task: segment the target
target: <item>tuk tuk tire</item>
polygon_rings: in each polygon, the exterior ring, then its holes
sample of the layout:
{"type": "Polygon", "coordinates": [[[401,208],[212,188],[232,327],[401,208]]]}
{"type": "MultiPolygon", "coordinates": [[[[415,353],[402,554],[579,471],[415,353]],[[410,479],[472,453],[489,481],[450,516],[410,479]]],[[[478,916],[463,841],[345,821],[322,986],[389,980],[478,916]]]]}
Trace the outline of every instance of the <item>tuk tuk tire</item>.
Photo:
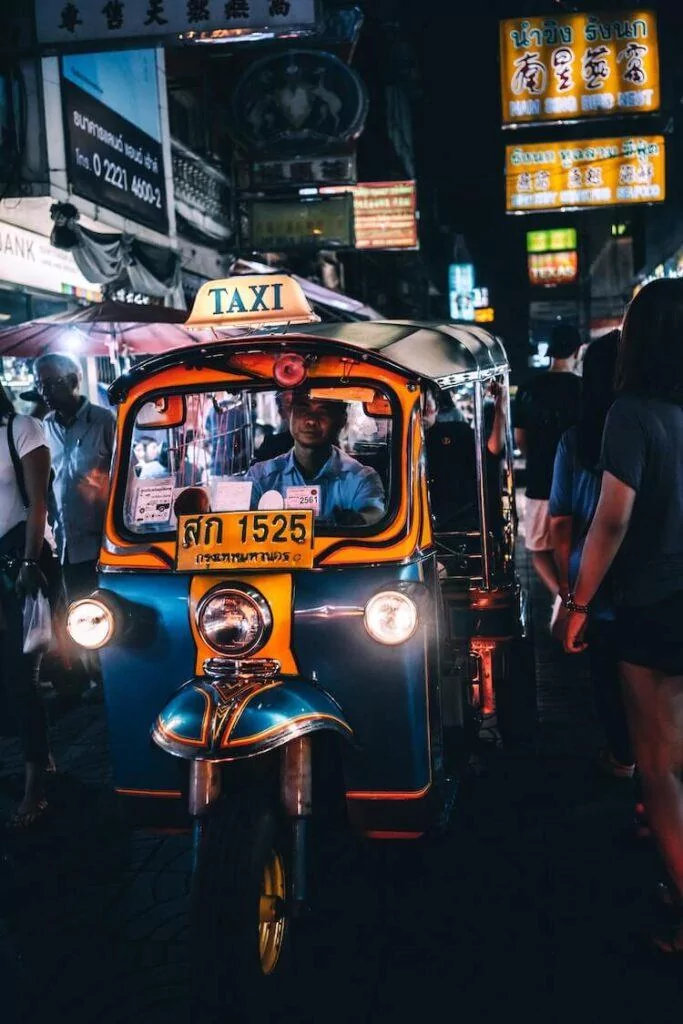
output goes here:
{"type": "Polygon", "coordinates": [[[234,1013],[239,1021],[261,1020],[286,997],[291,974],[293,922],[283,900],[282,908],[284,931],[278,957],[271,973],[264,973],[259,944],[261,886],[267,866],[276,850],[284,869],[284,886],[287,893],[290,867],[288,833],[274,803],[265,796],[250,792],[239,796],[222,797],[204,823],[196,867],[192,880],[190,899],[191,982],[194,1005],[234,1013]]]}

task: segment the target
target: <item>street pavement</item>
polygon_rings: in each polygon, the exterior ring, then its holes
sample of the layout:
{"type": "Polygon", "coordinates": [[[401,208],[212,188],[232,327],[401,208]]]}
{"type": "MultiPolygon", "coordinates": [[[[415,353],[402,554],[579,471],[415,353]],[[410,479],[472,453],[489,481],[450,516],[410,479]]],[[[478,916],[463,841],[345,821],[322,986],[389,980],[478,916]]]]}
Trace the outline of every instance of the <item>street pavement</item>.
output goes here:
{"type": "MultiPolygon", "coordinates": [[[[492,751],[463,785],[448,835],[428,843],[367,843],[337,838],[323,849],[316,887],[319,899],[311,926],[317,937],[311,953],[311,981],[302,1004],[283,1008],[281,1021],[393,1023],[437,1016],[467,1024],[490,1020],[646,1022],[660,1012],[676,1020],[683,992],[683,965],[652,953],[643,939],[651,918],[650,890],[660,873],[653,849],[631,837],[634,784],[600,777],[593,762],[601,739],[592,709],[583,657],[565,658],[544,631],[550,604],[532,580],[534,600],[540,734],[536,755],[500,755],[492,751]]],[[[138,1024],[179,1024],[195,1018],[189,975],[186,906],[191,863],[188,837],[128,830],[109,790],[106,724],[102,705],[61,709],[49,700],[57,774],[51,782],[51,816],[35,835],[0,839],[0,1021],[4,1024],[138,1024]]],[[[0,739],[0,817],[8,815],[20,789],[20,762],[16,740],[0,739]]],[[[522,552],[520,572],[530,573],[522,552]]],[[[207,949],[207,970],[214,951],[207,949]]]]}

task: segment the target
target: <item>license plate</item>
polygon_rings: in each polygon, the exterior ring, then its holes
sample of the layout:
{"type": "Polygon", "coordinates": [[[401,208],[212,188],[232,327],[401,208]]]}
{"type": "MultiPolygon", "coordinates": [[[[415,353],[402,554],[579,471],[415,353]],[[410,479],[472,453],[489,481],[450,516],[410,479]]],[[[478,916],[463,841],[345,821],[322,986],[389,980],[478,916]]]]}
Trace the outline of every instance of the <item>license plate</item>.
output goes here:
{"type": "Polygon", "coordinates": [[[312,568],[313,562],[313,513],[309,511],[235,512],[180,516],[178,522],[176,553],[176,569],[181,570],[208,571],[239,571],[259,569],[287,570],[312,568]]]}

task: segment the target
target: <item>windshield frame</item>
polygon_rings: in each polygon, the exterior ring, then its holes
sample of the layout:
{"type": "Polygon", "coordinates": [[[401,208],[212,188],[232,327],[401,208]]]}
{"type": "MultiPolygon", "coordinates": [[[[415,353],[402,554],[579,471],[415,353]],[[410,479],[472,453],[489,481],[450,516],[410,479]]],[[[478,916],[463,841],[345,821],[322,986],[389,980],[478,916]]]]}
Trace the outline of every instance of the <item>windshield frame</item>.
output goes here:
{"type": "MultiPolygon", "coordinates": [[[[159,388],[147,391],[138,397],[127,412],[123,427],[120,455],[117,461],[116,477],[113,481],[112,509],[115,528],[120,538],[128,543],[138,545],[145,544],[176,543],[177,529],[148,532],[134,532],[125,523],[125,505],[128,488],[133,436],[138,414],[143,406],[159,398],[175,395],[192,395],[207,394],[218,390],[228,392],[274,392],[286,390],[278,387],[275,381],[247,379],[243,381],[226,380],[213,382],[207,386],[188,385],[159,388]]],[[[390,458],[390,480],[385,514],[375,523],[341,528],[333,524],[314,523],[314,537],[333,538],[343,540],[370,538],[383,532],[393,524],[399,511],[402,488],[402,460],[403,409],[395,391],[387,382],[364,377],[341,383],[338,377],[308,377],[307,387],[327,387],[364,386],[383,393],[388,399],[392,408],[391,425],[391,443],[388,447],[390,458]]]]}

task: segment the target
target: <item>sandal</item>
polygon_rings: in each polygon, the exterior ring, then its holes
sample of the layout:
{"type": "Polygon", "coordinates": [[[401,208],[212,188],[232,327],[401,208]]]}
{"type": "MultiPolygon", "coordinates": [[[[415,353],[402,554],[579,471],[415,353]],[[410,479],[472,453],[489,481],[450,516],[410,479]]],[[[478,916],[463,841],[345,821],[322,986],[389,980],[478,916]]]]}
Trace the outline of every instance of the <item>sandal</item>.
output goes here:
{"type": "Polygon", "coordinates": [[[34,828],[43,818],[47,810],[48,806],[47,800],[41,799],[38,803],[35,808],[23,812],[17,811],[12,815],[6,824],[6,829],[19,832],[34,828]]]}

